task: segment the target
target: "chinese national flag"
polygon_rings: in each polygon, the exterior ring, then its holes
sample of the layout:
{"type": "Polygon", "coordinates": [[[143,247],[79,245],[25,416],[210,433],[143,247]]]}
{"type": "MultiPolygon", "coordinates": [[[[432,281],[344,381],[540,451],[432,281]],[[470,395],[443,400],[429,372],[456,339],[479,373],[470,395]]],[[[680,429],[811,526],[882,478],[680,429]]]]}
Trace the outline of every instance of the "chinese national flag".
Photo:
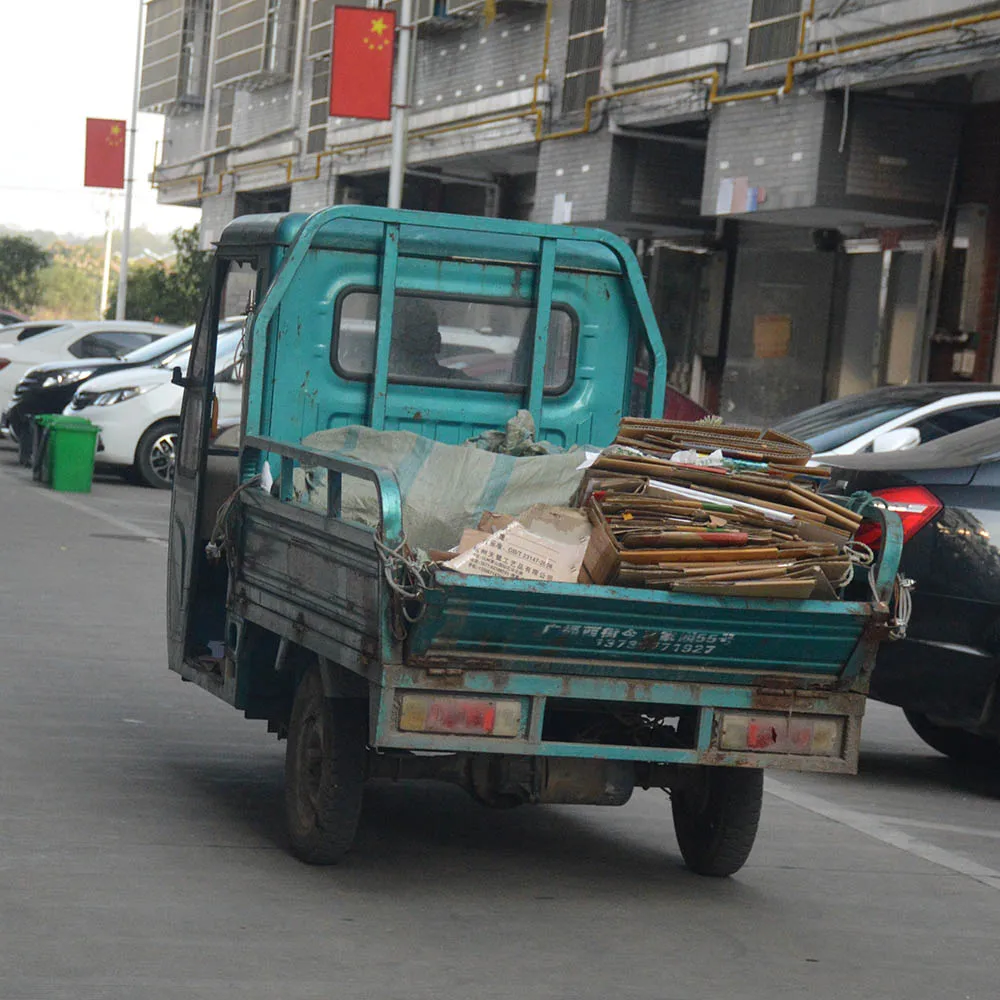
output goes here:
{"type": "Polygon", "coordinates": [[[390,119],[395,27],[395,12],[340,6],[334,8],[333,44],[331,70],[330,116],[383,120],[390,119]]]}
{"type": "Polygon", "coordinates": [[[85,187],[124,188],[126,121],[87,118],[86,124],[85,187]]]}

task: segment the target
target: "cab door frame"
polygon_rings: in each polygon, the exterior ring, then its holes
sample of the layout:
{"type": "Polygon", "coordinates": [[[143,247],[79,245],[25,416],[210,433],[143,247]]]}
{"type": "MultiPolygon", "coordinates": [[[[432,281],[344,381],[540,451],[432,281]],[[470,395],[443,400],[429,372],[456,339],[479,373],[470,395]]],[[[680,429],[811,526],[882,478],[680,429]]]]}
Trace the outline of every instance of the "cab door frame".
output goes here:
{"type": "Polygon", "coordinates": [[[206,540],[198,538],[208,446],[211,431],[218,328],[222,316],[227,277],[233,264],[249,263],[256,269],[258,301],[266,261],[256,252],[249,254],[216,255],[210,282],[194,337],[187,373],[181,376],[176,368],[173,380],[184,388],[170,510],[168,566],[167,623],[169,663],[171,669],[206,686],[213,687],[187,654],[191,633],[193,596],[196,592],[200,550],[206,540]]]}

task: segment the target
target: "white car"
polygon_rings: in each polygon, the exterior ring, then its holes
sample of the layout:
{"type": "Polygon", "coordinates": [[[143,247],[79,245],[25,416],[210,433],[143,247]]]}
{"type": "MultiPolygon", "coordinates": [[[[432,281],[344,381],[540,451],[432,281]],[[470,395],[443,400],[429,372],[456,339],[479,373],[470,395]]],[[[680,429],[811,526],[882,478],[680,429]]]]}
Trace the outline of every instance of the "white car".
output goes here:
{"type": "Polygon", "coordinates": [[[834,400],[806,410],[775,425],[774,429],[804,441],[814,449],[814,459],[829,462],[837,455],[904,450],[1000,417],[1000,386],[969,383],[924,383],[912,385],[884,387],[865,393],[834,400]]]}
{"type": "Polygon", "coordinates": [[[0,344],[0,404],[6,403],[20,380],[29,369],[44,363],[65,360],[119,357],[178,329],[174,326],[137,321],[89,321],[69,323],[13,343],[0,344]]]}
{"type": "MultiPolygon", "coordinates": [[[[175,355],[155,366],[128,369],[92,378],[76,393],[64,413],[87,418],[99,427],[96,463],[132,471],[141,482],[156,488],[169,489],[172,482],[183,390],[171,382],[174,366],[187,370],[190,353],[190,348],[181,355],[175,355]]],[[[219,336],[216,349],[215,388],[220,423],[231,423],[240,419],[242,404],[242,329],[219,336]]]]}
{"type": "Polygon", "coordinates": [[[27,321],[4,326],[0,326],[0,353],[6,346],[22,342],[40,334],[65,326],[76,325],[63,320],[48,320],[46,321],[27,321]]]}

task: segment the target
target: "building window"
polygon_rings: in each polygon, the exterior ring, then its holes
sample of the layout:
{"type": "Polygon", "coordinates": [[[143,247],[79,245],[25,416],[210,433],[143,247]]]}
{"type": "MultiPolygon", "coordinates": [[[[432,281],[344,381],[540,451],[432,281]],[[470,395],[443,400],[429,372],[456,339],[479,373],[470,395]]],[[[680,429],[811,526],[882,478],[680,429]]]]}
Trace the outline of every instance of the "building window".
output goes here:
{"type": "Polygon", "coordinates": [[[746,50],[746,68],[765,66],[791,59],[798,52],[802,21],[802,0],[751,0],[750,20],[746,50]]]}
{"type": "Polygon", "coordinates": [[[329,56],[332,45],[332,24],[334,0],[312,0],[312,5],[309,24],[308,58],[313,59],[329,56]]]}
{"type": "MultiPolygon", "coordinates": [[[[454,9],[459,6],[454,0],[450,3],[445,0],[415,0],[413,11],[414,20],[417,24],[438,17],[446,17],[450,14],[458,12],[454,9]]],[[[384,8],[391,10],[396,10],[397,16],[401,6],[400,0],[384,0],[384,8]]],[[[373,7],[380,6],[376,1],[366,5],[373,7]]],[[[360,2],[352,5],[365,6],[365,3],[360,2]]]]}
{"type": "Polygon", "coordinates": [[[163,111],[180,104],[200,104],[204,100],[207,69],[207,53],[211,12],[210,0],[148,0],[145,6],[145,28],[140,95],[140,109],[163,111]]]}
{"type": "Polygon", "coordinates": [[[267,0],[264,40],[264,57],[263,68],[265,72],[279,74],[289,74],[294,56],[296,18],[298,5],[297,0],[267,0]]]}
{"type": "Polygon", "coordinates": [[[325,149],[330,99],[330,58],[318,59],[313,62],[313,69],[307,140],[307,153],[321,152],[325,149]]]}
{"type": "Polygon", "coordinates": [[[208,0],[190,0],[185,4],[182,31],[178,94],[182,98],[201,99],[204,95],[207,71],[207,44],[210,28],[211,6],[208,0]]]}
{"type": "Polygon", "coordinates": [[[215,85],[223,86],[252,80],[252,85],[266,84],[291,73],[294,58],[298,18],[303,5],[296,0],[215,0],[216,16],[215,85]]]}
{"type": "Polygon", "coordinates": [[[570,112],[583,109],[587,99],[599,92],[606,18],[606,0],[571,0],[569,18],[569,32],[562,104],[563,112],[570,112]]]}
{"type": "MultiPolygon", "coordinates": [[[[223,149],[231,145],[235,94],[234,88],[226,87],[217,91],[218,97],[218,114],[215,143],[216,148],[223,149]]],[[[215,157],[214,166],[217,172],[225,170],[227,163],[227,154],[223,153],[215,157]]]]}

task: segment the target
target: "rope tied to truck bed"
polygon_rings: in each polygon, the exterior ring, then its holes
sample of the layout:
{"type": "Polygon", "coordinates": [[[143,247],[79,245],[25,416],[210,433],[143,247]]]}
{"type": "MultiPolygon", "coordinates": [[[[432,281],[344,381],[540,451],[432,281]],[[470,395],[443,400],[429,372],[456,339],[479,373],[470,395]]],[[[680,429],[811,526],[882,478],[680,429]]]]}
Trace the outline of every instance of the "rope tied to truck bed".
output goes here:
{"type": "Polygon", "coordinates": [[[218,562],[224,554],[229,552],[231,531],[230,514],[233,509],[234,502],[240,493],[252,487],[262,485],[262,475],[258,474],[236,487],[219,506],[211,535],[205,546],[206,556],[210,562],[218,562]]]}
{"type": "MultiPolygon", "coordinates": [[[[912,599],[911,592],[915,584],[913,579],[897,573],[894,581],[892,597],[890,603],[892,611],[888,624],[889,628],[889,639],[894,640],[900,640],[905,638],[912,611],[912,599]]],[[[874,588],[874,570],[869,573],[873,590],[874,588]]]]}
{"type": "MultiPolygon", "coordinates": [[[[906,637],[907,630],[912,613],[912,591],[916,582],[898,571],[894,578],[892,593],[889,599],[888,639],[893,640],[900,640],[906,637]]],[[[868,581],[874,604],[881,603],[877,588],[875,553],[869,546],[854,539],[846,549],[852,561],[851,567],[852,575],[855,563],[868,567],[868,581]],[[856,554],[865,552],[864,558],[856,558],[856,554]]],[[[851,495],[852,506],[861,513],[868,504],[889,510],[888,504],[881,498],[864,491],[858,491],[851,495]]]]}
{"type": "Polygon", "coordinates": [[[406,637],[408,625],[418,622],[426,611],[425,591],[433,587],[429,573],[429,564],[420,562],[404,539],[394,549],[377,536],[373,539],[387,585],[395,596],[392,605],[392,627],[394,638],[401,641],[406,637]]]}

